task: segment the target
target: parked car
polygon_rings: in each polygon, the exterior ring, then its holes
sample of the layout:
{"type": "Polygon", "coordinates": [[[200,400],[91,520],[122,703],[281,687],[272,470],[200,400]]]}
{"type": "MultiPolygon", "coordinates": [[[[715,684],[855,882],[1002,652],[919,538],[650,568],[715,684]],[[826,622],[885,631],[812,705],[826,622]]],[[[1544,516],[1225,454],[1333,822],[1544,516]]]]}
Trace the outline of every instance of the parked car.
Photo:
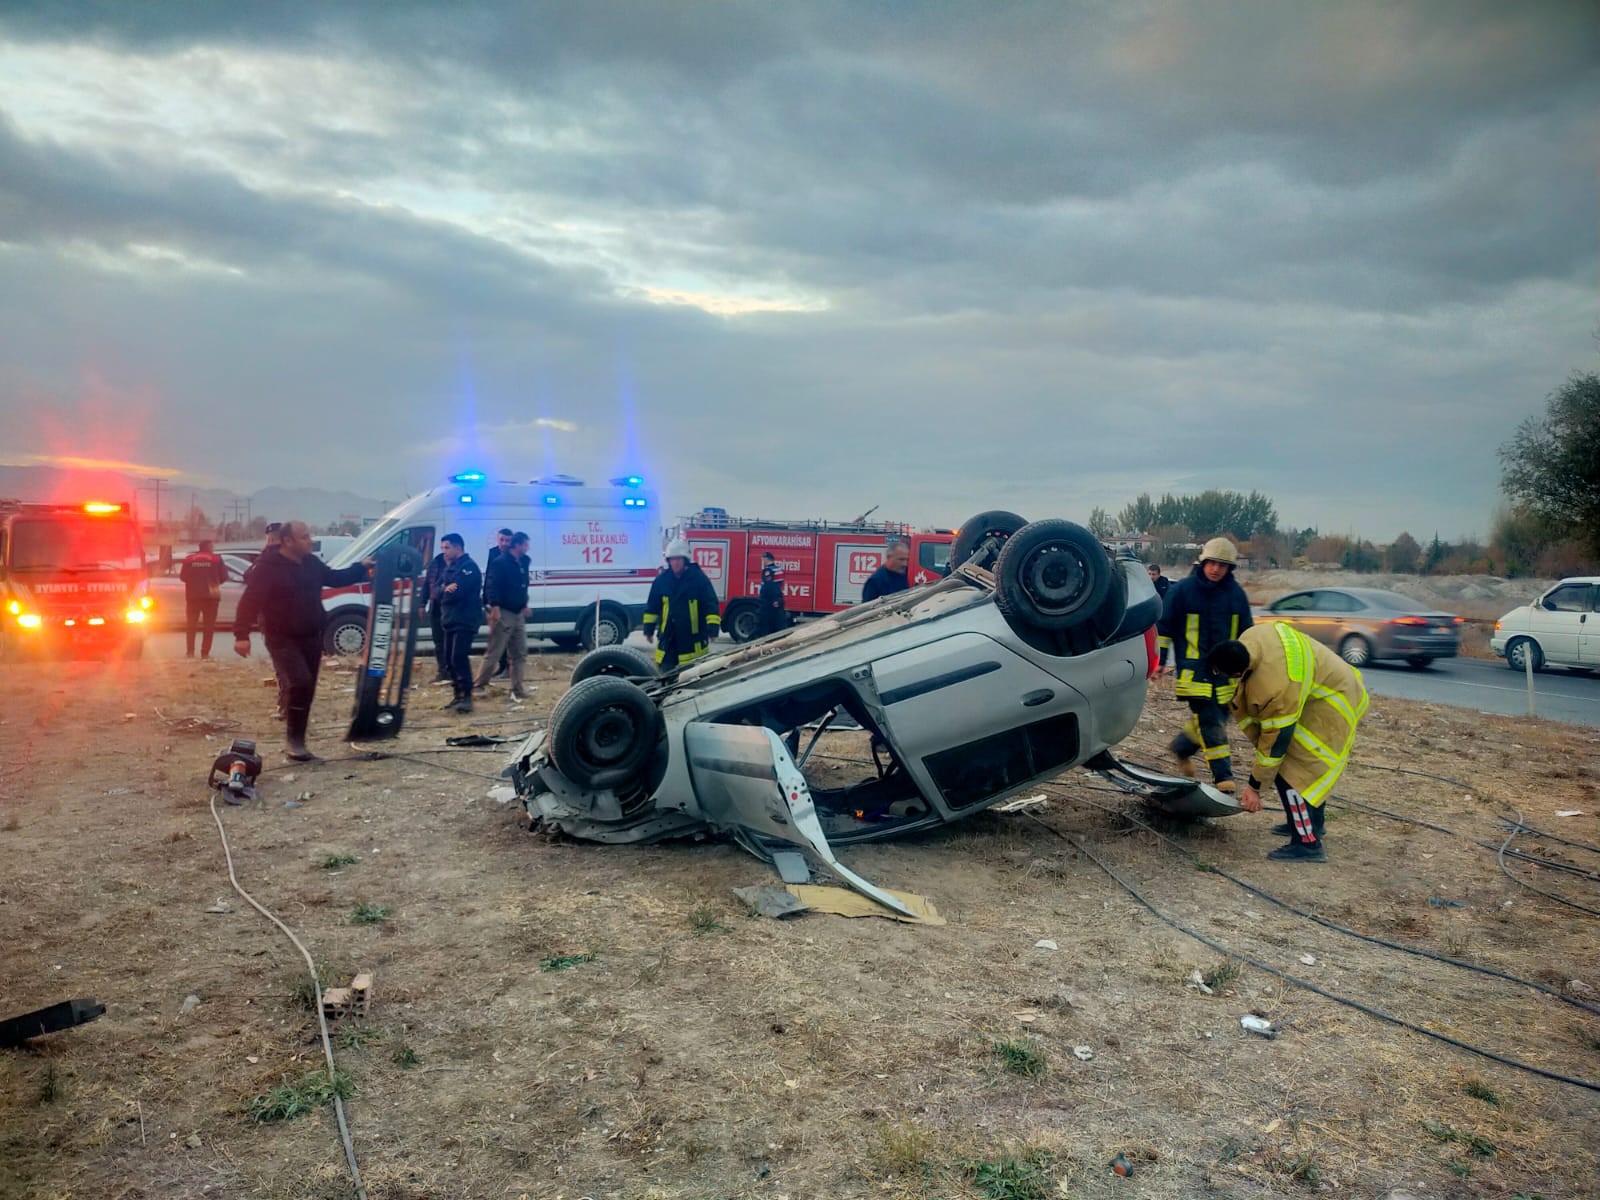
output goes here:
{"type": "Polygon", "coordinates": [[[1257,620],[1284,621],[1337,651],[1346,662],[1359,668],[1373,661],[1402,660],[1414,669],[1426,669],[1434,660],[1458,655],[1460,616],[1428,608],[1397,592],[1363,588],[1322,588],[1293,593],[1276,601],[1257,613],[1257,620]]]}
{"type": "Polygon", "coordinates": [[[951,577],[774,634],[659,678],[649,657],[630,647],[602,647],[582,659],[546,730],[534,733],[514,751],[510,774],[533,821],[575,837],[609,843],[641,842],[722,831],[759,856],[797,847],[858,889],[897,907],[836,863],[829,846],[898,836],[958,821],[1074,766],[1087,766],[1156,801],[1217,815],[1238,811],[1235,803],[1208,786],[1127,766],[1110,752],[1137,723],[1157,658],[1154,626],[1161,606],[1141,564],[1112,559],[1086,529],[1065,520],[1025,523],[1013,514],[986,513],[965,526],[953,545],[951,577]],[[811,758],[818,739],[834,723],[859,725],[861,760],[853,780],[825,779],[811,758]]]}
{"type": "MultiPolygon", "coordinates": [[[[169,631],[184,629],[186,618],[185,585],[177,574],[149,579],[149,593],[153,601],[153,623],[156,628],[169,631]]],[[[218,551],[219,556],[227,569],[229,579],[222,584],[217,617],[217,629],[231,629],[243,591],[242,577],[256,554],[243,555],[232,551],[218,551]]]]}
{"type": "Polygon", "coordinates": [[[1496,655],[1505,658],[1510,669],[1524,672],[1530,655],[1534,671],[1550,665],[1587,670],[1600,669],[1600,576],[1565,578],[1530,604],[1515,608],[1496,621],[1490,644],[1496,655]]]}

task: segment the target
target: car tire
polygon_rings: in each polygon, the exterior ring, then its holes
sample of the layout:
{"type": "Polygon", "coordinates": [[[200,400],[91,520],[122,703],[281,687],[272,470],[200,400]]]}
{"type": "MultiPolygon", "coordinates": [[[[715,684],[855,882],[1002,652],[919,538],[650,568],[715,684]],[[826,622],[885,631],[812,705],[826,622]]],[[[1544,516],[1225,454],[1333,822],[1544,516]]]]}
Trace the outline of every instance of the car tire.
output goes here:
{"type": "Polygon", "coordinates": [[[1506,659],[1508,668],[1514,671],[1525,673],[1527,669],[1523,656],[1531,654],[1533,672],[1540,672],[1544,665],[1544,657],[1541,647],[1534,639],[1526,637],[1516,637],[1509,642],[1506,649],[1506,659]]]}
{"type": "Polygon", "coordinates": [[[570,683],[575,685],[586,679],[605,676],[629,679],[646,679],[658,677],[659,672],[651,656],[636,648],[622,645],[600,647],[585,654],[575,666],[571,674],[570,683]]]}
{"type": "Polygon", "coordinates": [[[997,605],[1012,626],[1048,631],[1075,629],[1097,616],[1112,587],[1113,564],[1098,540],[1085,528],[1067,520],[1047,520],[1032,523],[1006,538],[994,568],[997,605]]]}
{"type": "Polygon", "coordinates": [[[368,616],[366,610],[345,610],[334,615],[324,630],[324,654],[336,656],[357,656],[363,653],[366,647],[368,616]]]}
{"type": "Polygon", "coordinates": [[[1411,669],[1419,671],[1428,669],[1433,664],[1433,659],[1425,656],[1413,656],[1406,659],[1407,664],[1411,669]]]}
{"type": "MultiPolygon", "coordinates": [[[[964,523],[957,532],[951,547],[950,566],[952,571],[967,563],[986,541],[992,538],[1002,543],[1027,525],[1026,520],[1015,513],[1002,510],[993,510],[978,514],[964,523]]],[[[984,569],[992,569],[998,556],[997,552],[984,554],[983,558],[974,564],[984,569]]]]}
{"type": "Polygon", "coordinates": [[[1358,668],[1367,666],[1372,660],[1372,645],[1364,636],[1353,634],[1341,640],[1338,646],[1338,653],[1341,659],[1349,665],[1358,668]]]}
{"type": "Polygon", "coordinates": [[[631,623],[625,611],[614,605],[603,604],[600,608],[598,619],[598,639],[596,635],[596,616],[593,610],[588,611],[578,625],[579,646],[587,650],[622,644],[631,632],[631,623]]]}
{"type": "Polygon", "coordinates": [[[656,751],[665,725],[661,714],[652,700],[638,687],[624,679],[603,676],[586,679],[571,688],[559,701],[552,714],[549,728],[551,761],[566,779],[582,789],[623,789],[644,775],[656,751]]]}
{"type": "Polygon", "coordinates": [[[760,624],[760,609],[756,603],[748,600],[738,600],[729,604],[723,613],[722,626],[735,643],[747,643],[757,638],[760,624]]]}

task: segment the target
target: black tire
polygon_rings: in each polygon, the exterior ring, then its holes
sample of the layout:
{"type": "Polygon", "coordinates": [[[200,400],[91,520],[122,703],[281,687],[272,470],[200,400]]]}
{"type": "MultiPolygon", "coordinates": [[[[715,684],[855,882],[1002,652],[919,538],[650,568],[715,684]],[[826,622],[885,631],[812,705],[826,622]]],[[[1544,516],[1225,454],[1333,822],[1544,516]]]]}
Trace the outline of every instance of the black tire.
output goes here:
{"type": "Polygon", "coordinates": [[[1359,668],[1366,667],[1373,659],[1373,647],[1366,638],[1358,634],[1351,634],[1342,639],[1338,646],[1338,655],[1349,665],[1359,668]]]}
{"type": "Polygon", "coordinates": [[[1411,669],[1419,671],[1428,669],[1432,664],[1433,660],[1425,656],[1413,656],[1406,659],[1407,664],[1411,669]]]}
{"type": "Polygon", "coordinates": [[[1058,519],[1035,522],[1006,538],[995,565],[996,604],[1012,626],[1056,632],[1075,628],[1096,617],[1112,586],[1114,565],[1097,539],[1089,531],[1073,522],[1058,519]]]}
{"type": "Polygon", "coordinates": [[[659,675],[652,657],[634,647],[616,645],[601,647],[585,654],[575,666],[569,680],[574,686],[586,679],[605,676],[629,679],[649,679],[659,675]]]}
{"type": "Polygon", "coordinates": [[[585,651],[623,643],[631,631],[631,623],[625,611],[615,605],[602,604],[599,613],[599,637],[596,639],[596,616],[591,608],[580,621],[578,631],[580,645],[585,651]]]}
{"type": "Polygon", "coordinates": [[[335,614],[324,629],[324,654],[336,656],[357,656],[365,652],[368,620],[368,613],[364,610],[345,610],[335,614]]]}
{"type": "Polygon", "coordinates": [[[1540,672],[1545,664],[1542,649],[1536,641],[1527,637],[1515,637],[1507,644],[1506,657],[1508,668],[1514,671],[1525,673],[1527,668],[1524,659],[1524,654],[1531,654],[1533,672],[1540,672]]]}
{"type": "Polygon", "coordinates": [[[760,609],[757,603],[747,600],[737,600],[728,604],[723,614],[722,629],[737,643],[746,643],[756,639],[759,635],[760,617],[760,609]]]}
{"type": "Polygon", "coordinates": [[[571,688],[556,705],[549,726],[551,760],[564,777],[578,787],[597,790],[625,788],[644,775],[664,730],[664,721],[655,704],[641,689],[624,679],[603,676],[586,679],[571,688]]]}
{"type": "MultiPolygon", "coordinates": [[[[1027,525],[1026,520],[1017,514],[1002,510],[993,510],[978,514],[964,523],[957,532],[951,548],[950,565],[952,571],[967,563],[986,541],[992,538],[1001,543],[1027,525]]],[[[976,565],[985,569],[993,569],[997,552],[986,552],[976,565]]]]}

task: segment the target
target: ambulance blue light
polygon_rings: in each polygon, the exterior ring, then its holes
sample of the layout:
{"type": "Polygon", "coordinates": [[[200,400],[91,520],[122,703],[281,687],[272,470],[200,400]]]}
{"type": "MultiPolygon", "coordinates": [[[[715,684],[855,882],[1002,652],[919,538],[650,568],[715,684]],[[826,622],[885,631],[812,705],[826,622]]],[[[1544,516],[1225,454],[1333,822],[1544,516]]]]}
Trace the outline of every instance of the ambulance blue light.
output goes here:
{"type": "Polygon", "coordinates": [[[625,507],[636,508],[643,508],[647,506],[647,501],[642,497],[625,497],[623,503],[625,507]]]}
{"type": "Polygon", "coordinates": [[[462,493],[458,498],[460,503],[464,505],[470,505],[475,503],[475,498],[472,494],[466,493],[462,493]]]}
{"type": "Polygon", "coordinates": [[[556,506],[560,504],[560,496],[553,494],[546,494],[543,498],[543,503],[548,506],[556,506]]]}
{"type": "Polygon", "coordinates": [[[611,485],[619,487],[637,488],[642,487],[645,481],[643,477],[639,475],[629,475],[610,479],[611,485]]]}
{"type": "Polygon", "coordinates": [[[470,484],[483,483],[486,478],[485,473],[473,471],[458,474],[451,476],[451,482],[458,484],[470,484]]]}

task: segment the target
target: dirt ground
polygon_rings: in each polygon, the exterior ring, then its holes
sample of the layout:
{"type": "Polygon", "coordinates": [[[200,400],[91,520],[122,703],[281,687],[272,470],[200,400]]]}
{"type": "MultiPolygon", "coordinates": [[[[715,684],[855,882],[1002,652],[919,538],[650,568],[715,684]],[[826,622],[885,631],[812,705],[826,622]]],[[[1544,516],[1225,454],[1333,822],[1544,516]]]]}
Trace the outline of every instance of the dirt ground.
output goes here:
{"type": "MultiPolygon", "coordinates": [[[[810,914],[783,922],[747,915],[730,889],[776,880],[767,867],[724,843],[605,849],[528,835],[515,808],[487,798],[502,753],[460,752],[271,770],[258,805],[221,810],[242,883],[304,938],[332,983],[375,973],[372,1013],[337,1028],[354,1145],[375,1200],[434,1198],[1191,1197],[1199,1196],[1576,1197],[1596,1194],[1600,1094],[1541,1079],[1404,1031],[1226,958],[1159,921],[1050,828],[1081,840],[1169,916],[1246,955],[1466,1042],[1568,1075],[1600,1080],[1600,1017],[1527,988],[1345,938],[1236,887],[1114,815],[1124,800],[1081,772],[1054,783],[1039,817],[989,814],[922,841],[845,850],[843,860],[875,883],[926,895],[949,922],[940,928],[810,914]],[[1274,1041],[1240,1029],[1252,1011],[1282,1028],[1274,1041]],[[1212,996],[1186,984],[1195,968],[1215,983],[1212,996]]],[[[177,1200],[201,1196],[328,1200],[352,1195],[330,1108],[269,1124],[252,1119],[253,1102],[320,1069],[314,1020],[297,999],[304,973],[288,941],[230,890],[203,777],[233,731],[194,728],[191,715],[270,741],[275,734],[260,663],[151,662],[5,667],[0,685],[0,1016],[83,995],[108,1006],[97,1022],[0,1054],[0,1196],[66,1200],[177,1200]]],[[[1179,831],[1204,861],[1361,931],[1492,966],[1600,1005],[1597,920],[1517,887],[1473,841],[1330,805],[1327,866],[1268,863],[1270,813],[1179,831]]],[[[1342,794],[1500,844],[1506,812],[1575,841],[1600,845],[1596,732],[1376,698],[1342,794]],[[1471,790],[1377,769],[1384,765],[1474,780],[1471,790]]],[[[523,731],[550,711],[573,660],[553,655],[535,663],[535,699],[521,709],[493,699],[468,720],[438,713],[439,691],[419,689],[400,748],[438,751],[447,733],[523,731]]],[[[325,675],[312,740],[332,759],[350,702],[349,673],[325,675]]],[[[1181,710],[1155,692],[1127,755],[1154,764],[1181,710]]],[[[1513,864],[1520,877],[1600,908],[1595,881],[1513,864]]],[[[1600,855],[1525,835],[1517,846],[1594,871],[1600,855]]]]}

